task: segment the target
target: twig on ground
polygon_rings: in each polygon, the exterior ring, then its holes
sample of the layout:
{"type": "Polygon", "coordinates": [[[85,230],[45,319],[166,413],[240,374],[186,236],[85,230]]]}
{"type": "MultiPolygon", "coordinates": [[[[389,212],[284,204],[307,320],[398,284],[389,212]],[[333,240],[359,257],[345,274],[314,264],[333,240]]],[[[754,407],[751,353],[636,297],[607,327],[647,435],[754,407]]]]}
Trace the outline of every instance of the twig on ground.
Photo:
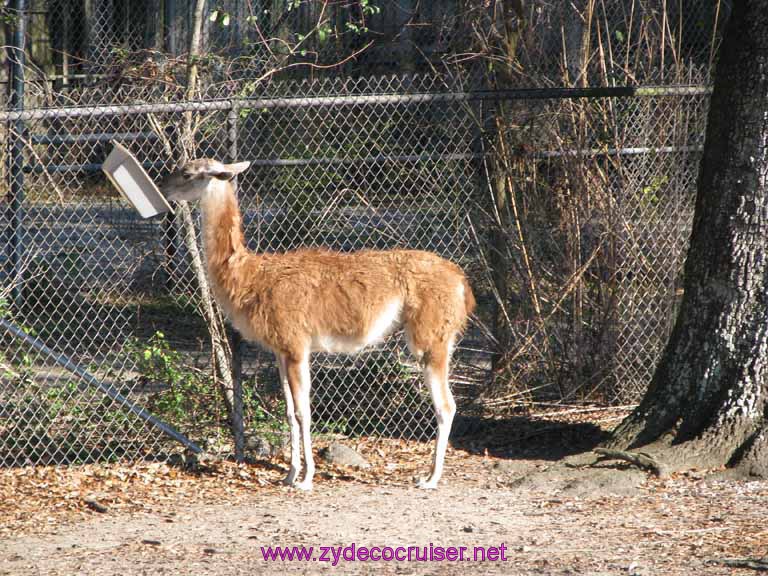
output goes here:
{"type": "Polygon", "coordinates": [[[652,472],[657,476],[663,476],[662,466],[653,458],[649,455],[644,453],[638,453],[602,448],[596,448],[592,451],[603,457],[599,461],[611,459],[615,459],[627,461],[641,468],[646,469],[652,472]]]}
{"type": "Polygon", "coordinates": [[[91,509],[95,511],[100,513],[104,513],[108,512],[108,507],[99,502],[96,498],[91,496],[83,497],[83,502],[91,509]]]}
{"type": "MultiPolygon", "coordinates": [[[[530,416],[555,416],[568,415],[582,413],[607,412],[612,411],[620,411],[624,412],[633,409],[637,406],[633,404],[632,405],[614,406],[603,406],[577,407],[555,411],[548,411],[532,412],[530,416]]],[[[540,402],[530,404],[539,404],[545,406],[549,405],[546,403],[540,402]]],[[[554,403],[549,406],[560,406],[560,404],[554,403]]]]}
{"type": "Polygon", "coordinates": [[[768,555],[760,558],[751,558],[747,557],[743,558],[731,558],[717,559],[710,561],[713,563],[720,564],[731,567],[752,569],[758,571],[768,571],[768,555]]]}

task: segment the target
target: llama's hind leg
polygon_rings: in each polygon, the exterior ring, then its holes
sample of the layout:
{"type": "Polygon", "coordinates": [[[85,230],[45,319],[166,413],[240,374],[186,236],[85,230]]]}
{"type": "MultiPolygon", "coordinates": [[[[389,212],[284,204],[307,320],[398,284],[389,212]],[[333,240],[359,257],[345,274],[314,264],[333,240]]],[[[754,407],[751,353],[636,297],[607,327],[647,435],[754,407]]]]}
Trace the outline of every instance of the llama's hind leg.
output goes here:
{"type": "Polygon", "coordinates": [[[309,353],[303,355],[302,359],[297,361],[287,360],[287,368],[288,380],[294,401],[295,417],[300,428],[304,457],[303,478],[301,482],[295,484],[295,487],[304,490],[311,490],[313,485],[313,479],[315,468],[311,444],[311,420],[310,391],[311,385],[309,365],[309,353]]]}
{"type": "Polygon", "coordinates": [[[287,361],[285,355],[278,355],[278,364],[281,382],[283,387],[286,416],[290,429],[291,459],[290,469],[287,475],[282,483],[289,486],[295,485],[299,468],[301,464],[300,441],[300,430],[296,415],[295,405],[291,388],[289,383],[287,361]]]}
{"type": "Polygon", "coordinates": [[[451,392],[448,378],[451,349],[451,342],[444,342],[435,346],[425,355],[424,370],[425,381],[430,390],[437,420],[437,435],[432,469],[429,477],[418,482],[418,487],[428,489],[435,489],[442,475],[449,436],[456,409],[455,401],[451,392]]]}

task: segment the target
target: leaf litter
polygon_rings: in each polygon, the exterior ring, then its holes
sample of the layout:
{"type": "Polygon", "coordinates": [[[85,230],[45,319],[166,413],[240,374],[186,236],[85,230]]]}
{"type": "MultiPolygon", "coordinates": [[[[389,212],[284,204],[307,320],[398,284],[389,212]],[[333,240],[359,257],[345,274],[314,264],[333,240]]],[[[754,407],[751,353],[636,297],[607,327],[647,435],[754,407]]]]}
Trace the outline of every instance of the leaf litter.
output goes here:
{"type": "MultiPolygon", "coordinates": [[[[259,553],[260,545],[322,545],[375,544],[506,545],[510,551],[509,563],[442,564],[418,565],[418,573],[510,573],[529,574],[749,574],[761,569],[768,549],[768,481],[731,480],[715,471],[695,471],[660,479],[647,474],[632,495],[573,492],[557,481],[560,474],[591,474],[590,470],[570,470],[559,463],[565,445],[573,454],[602,438],[600,429],[578,427],[579,413],[559,417],[524,426],[514,419],[455,440],[448,452],[444,481],[438,491],[426,492],[412,488],[413,478],[425,473],[431,462],[433,444],[397,439],[364,439],[343,441],[369,459],[370,469],[346,469],[319,461],[314,492],[305,494],[279,484],[288,468],[281,457],[244,464],[213,460],[194,470],[153,462],[0,469],[0,574],[155,573],[247,574],[256,569],[302,574],[312,571],[300,562],[265,563],[259,553]]],[[[391,575],[416,568],[398,563],[373,563],[365,569],[391,575]]],[[[360,572],[364,564],[354,564],[342,570],[360,572]]]]}

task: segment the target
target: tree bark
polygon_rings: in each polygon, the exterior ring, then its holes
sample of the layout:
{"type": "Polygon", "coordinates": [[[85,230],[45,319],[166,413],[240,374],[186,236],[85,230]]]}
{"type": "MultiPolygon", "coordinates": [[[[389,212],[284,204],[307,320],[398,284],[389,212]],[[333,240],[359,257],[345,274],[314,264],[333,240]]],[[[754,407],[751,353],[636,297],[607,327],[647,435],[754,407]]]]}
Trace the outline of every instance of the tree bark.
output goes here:
{"type": "Polygon", "coordinates": [[[716,72],[700,171],[691,242],[684,272],[684,295],[675,327],[647,393],[639,407],[618,426],[610,443],[613,447],[635,449],[642,445],[671,469],[739,467],[751,474],[768,476],[768,176],[768,33],[768,0],[736,1],[725,34],[716,72]]]}

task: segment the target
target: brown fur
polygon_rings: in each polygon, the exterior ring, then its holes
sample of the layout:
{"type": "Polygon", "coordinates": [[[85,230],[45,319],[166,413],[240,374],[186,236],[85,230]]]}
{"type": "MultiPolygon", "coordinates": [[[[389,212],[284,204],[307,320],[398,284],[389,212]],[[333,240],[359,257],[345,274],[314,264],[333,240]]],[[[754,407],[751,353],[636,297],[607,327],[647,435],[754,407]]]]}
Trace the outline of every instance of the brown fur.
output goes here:
{"type": "Polygon", "coordinates": [[[462,330],[475,305],[473,294],[463,273],[458,266],[429,252],[407,250],[375,251],[369,250],[352,253],[343,253],[309,249],[277,254],[256,254],[249,251],[244,243],[239,212],[234,194],[228,193],[225,202],[206,208],[206,255],[215,295],[239,330],[274,351],[297,359],[309,345],[313,334],[327,334],[336,336],[363,337],[380,313],[393,298],[398,297],[403,300],[403,322],[415,347],[427,354],[462,330]],[[464,287],[463,297],[459,298],[458,284],[464,287]]]}

